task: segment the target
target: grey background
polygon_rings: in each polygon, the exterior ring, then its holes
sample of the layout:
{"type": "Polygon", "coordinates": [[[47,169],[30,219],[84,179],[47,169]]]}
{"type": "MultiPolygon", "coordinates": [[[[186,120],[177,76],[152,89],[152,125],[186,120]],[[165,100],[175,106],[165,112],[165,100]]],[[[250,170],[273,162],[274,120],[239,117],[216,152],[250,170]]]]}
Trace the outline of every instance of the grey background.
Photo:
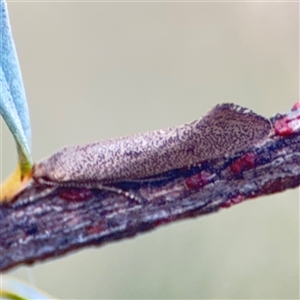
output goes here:
{"type": "MultiPolygon", "coordinates": [[[[28,98],[33,132],[33,156],[35,161],[53,153],[65,145],[82,143],[177,125],[200,118],[217,103],[232,102],[251,108],[256,112],[267,116],[286,111],[299,99],[299,3],[293,3],[129,3],[39,2],[9,2],[8,7],[28,98]]],[[[61,299],[141,298],[156,298],[295,299],[299,299],[299,190],[292,190],[283,193],[250,201],[213,215],[172,224],[133,239],[79,252],[29,268],[21,267],[8,274],[27,281],[61,299]]],[[[1,149],[2,153],[1,167],[4,177],[12,171],[16,163],[16,153],[11,135],[3,124],[1,149]]]]}

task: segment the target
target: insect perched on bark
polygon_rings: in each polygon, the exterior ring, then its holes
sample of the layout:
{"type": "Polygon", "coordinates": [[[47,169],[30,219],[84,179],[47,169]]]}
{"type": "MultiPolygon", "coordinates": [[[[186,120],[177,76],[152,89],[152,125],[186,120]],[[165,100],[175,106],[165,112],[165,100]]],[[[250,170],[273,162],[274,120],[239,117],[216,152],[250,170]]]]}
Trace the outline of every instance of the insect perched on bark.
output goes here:
{"type": "Polygon", "coordinates": [[[194,166],[204,161],[233,153],[244,149],[261,140],[269,134],[271,129],[271,124],[269,120],[237,105],[224,103],[218,105],[201,119],[181,126],[118,138],[97,142],[85,145],[67,147],[45,160],[35,165],[32,177],[38,182],[50,186],[69,186],[95,188],[126,194],[126,193],[112,186],[119,182],[134,181],[164,173],[171,170],[194,166]]]}

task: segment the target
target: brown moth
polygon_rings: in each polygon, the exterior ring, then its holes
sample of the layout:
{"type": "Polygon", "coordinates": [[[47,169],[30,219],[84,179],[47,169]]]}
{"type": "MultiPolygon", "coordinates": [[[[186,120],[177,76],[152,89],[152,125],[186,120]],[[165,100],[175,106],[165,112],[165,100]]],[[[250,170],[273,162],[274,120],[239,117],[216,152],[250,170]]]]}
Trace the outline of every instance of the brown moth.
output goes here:
{"type": "Polygon", "coordinates": [[[197,165],[202,161],[212,159],[243,150],[261,140],[269,134],[271,129],[271,124],[269,120],[237,105],[224,103],[218,105],[201,119],[181,126],[124,137],[101,141],[85,145],[67,147],[35,165],[32,178],[43,184],[55,186],[68,186],[69,182],[74,186],[85,187],[93,187],[121,193],[117,190],[109,185],[120,182],[138,180],[163,173],[175,169],[197,165]]]}

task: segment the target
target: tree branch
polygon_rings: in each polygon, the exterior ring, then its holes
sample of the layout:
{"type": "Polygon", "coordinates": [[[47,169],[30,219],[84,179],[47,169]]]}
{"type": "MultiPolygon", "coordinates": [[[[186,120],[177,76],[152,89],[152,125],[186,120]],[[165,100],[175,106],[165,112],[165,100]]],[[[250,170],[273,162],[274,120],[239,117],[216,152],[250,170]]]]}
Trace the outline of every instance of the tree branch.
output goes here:
{"type": "Polygon", "coordinates": [[[57,187],[50,189],[36,182],[32,181],[25,190],[11,202],[0,205],[0,270],[4,271],[21,264],[30,264],[50,258],[61,256],[71,251],[89,246],[99,246],[106,243],[134,236],[167,223],[211,213],[244,201],[245,200],[283,191],[300,185],[300,149],[299,110],[294,110],[285,115],[277,115],[271,119],[274,129],[274,133],[264,140],[244,151],[237,153],[231,157],[222,157],[214,160],[202,162],[200,166],[178,170],[174,170],[160,176],[156,176],[139,181],[118,183],[115,187],[124,190],[128,190],[137,197],[133,199],[121,194],[94,189],[67,188],[57,187]]]}

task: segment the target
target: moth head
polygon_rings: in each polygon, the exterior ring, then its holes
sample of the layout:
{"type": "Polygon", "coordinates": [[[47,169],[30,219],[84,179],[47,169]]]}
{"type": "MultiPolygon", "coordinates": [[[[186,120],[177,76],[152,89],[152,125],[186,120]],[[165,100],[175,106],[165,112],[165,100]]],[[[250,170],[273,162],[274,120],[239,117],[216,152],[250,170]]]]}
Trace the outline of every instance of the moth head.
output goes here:
{"type": "Polygon", "coordinates": [[[37,181],[41,181],[45,182],[46,181],[50,183],[51,182],[59,182],[64,181],[66,180],[66,176],[61,164],[58,163],[53,161],[52,157],[50,158],[45,160],[34,165],[33,172],[33,179],[37,181]]]}
{"type": "Polygon", "coordinates": [[[76,164],[77,158],[77,154],[76,147],[67,147],[69,148],[64,148],[51,156],[45,159],[38,163],[34,166],[33,175],[33,179],[38,182],[47,184],[51,185],[56,184],[63,183],[63,182],[75,180],[74,178],[77,174],[82,168],[76,164]]]}

